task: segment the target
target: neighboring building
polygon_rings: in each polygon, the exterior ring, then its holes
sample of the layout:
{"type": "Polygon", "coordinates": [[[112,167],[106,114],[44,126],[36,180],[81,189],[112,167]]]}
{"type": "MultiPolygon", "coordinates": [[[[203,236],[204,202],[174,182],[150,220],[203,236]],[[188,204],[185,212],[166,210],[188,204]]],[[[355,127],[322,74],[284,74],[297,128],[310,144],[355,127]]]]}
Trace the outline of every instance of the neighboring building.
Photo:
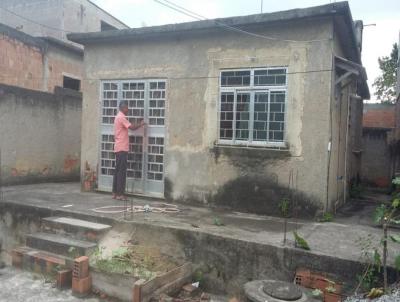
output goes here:
{"type": "Polygon", "coordinates": [[[395,105],[391,104],[364,104],[363,125],[362,168],[361,179],[363,183],[372,186],[386,188],[390,187],[392,178],[395,172],[396,154],[395,141],[395,129],[396,125],[395,112],[395,105]]]}
{"type": "Polygon", "coordinates": [[[29,89],[53,92],[56,86],[78,90],[80,90],[83,71],[83,50],[80,48],[53,38],[40,38],[31,36],[0,23],[0,47],[2,55],[0,62],[0,83],[29,89]]]}
{"type": "MultiPolygon", "coordinates": [[[[350,182],[357,180],[360,170],[362,99],[369,99],[369,94],[365,72],[360,59],[362,29],[362,21],[354,25],[348,3],[339,2],[321,6],[280,12],[115,31],[69,35],[69,40],[85,45],[85,66],[87,77],[92,80],[83,82],[82,156],[81,167],[98,172],[98,189],[110,192],[114,165],[113,142],[113,123],[119,100],[127,100],[130,106],[129,119],[134,122],[143,119],[149,124],[146,131],[131,132],[127,189],[131,192],[175,200],[224,205],[253,212],[275,214],[279,212],[278,204],[283,197],[288,196],[288,186],[294,190],[299,209],[305,213],[314,214],[318,207],[328,210],[334,209],[346,200],[350,182]],[[252,33],[247,34],[226,28],[221,23],[252,33]]],[[[82,168],[81,175],[87,172],[82,168]]]]}
{"type": "Polygon", "coordinates": [[[128,26],[105,11],[90,1],[86,0],[1,0],[0,11],[0,22],[14,28],[33,36],[48,37],[52,37],[70,43],[66,38],[66,34],[70,32],[94,32],[115,29],[124,29],[129,28],[128,26]]]}

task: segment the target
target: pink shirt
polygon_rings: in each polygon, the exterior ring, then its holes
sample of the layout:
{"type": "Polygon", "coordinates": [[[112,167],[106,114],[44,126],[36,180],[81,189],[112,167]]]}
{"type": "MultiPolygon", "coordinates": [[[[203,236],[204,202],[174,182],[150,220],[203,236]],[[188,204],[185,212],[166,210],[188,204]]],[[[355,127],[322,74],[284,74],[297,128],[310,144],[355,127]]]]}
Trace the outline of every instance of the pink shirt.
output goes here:
{"type": "Polygon", "coordinates": [[[114,152],[129,151],[129,140],[128,129],[131,125],[131,124],[127,119],[125,115],[125,114],[120,111],[119,112],[115,118],[114,125],[114,138],[115,142],[114,147],[114,152]]]}

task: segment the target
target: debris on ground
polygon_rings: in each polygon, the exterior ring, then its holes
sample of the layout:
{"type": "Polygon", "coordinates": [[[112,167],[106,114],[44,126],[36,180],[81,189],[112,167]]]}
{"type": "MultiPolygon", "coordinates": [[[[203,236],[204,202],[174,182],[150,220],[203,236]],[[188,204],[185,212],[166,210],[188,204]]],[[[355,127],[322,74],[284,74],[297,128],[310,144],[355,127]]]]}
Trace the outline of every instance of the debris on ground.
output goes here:
{"type": "Polygon", "coordinates": [[[210,294],[202,291],[199,287],[198,283],[190,283],[183,285],[180,291],[176,296],[172,297],[168,295],[164,294],[161,294],[158,299],[159,302],[210,302],[212,299],[210,294]]]}

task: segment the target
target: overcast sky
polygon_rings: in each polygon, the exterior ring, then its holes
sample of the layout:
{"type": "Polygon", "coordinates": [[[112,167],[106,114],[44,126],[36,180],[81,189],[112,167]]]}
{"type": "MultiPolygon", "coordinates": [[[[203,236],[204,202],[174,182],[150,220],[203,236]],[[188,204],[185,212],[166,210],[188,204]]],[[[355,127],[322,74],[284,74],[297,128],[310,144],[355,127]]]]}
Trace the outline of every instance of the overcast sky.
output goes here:
{"type": "MultiPolygon", "coordinates": [[[[379,69],[377,60],[379,56],[389,55],[392,48],[392,44],[399,41],[400,21],[400,0],[349,0],[352,13],[354,19],[361,19],[366,24],[376,23],[376,26],[369,26],[364,28],[363,47],[363,54],[362,52],[363,63],[367,70],[371,93],[373,93],[372,82],[379,74],[379,69]]],[[[163,6],[153,0],[91,0],[131,27],[136,27],[149,26],[189,21],[193,21],[194,19],[163,6]]],[[[226,17],[259,13],[261,10],[261,0],[168,0],[208,18],[226,17]]],[[[331,1],[315,0],[263,0],[263,12],[271,12],[296,8],[301,8],[329,3],[331,1]]],[[[372,99],[376,98],[372,95],[372,99]]]]}

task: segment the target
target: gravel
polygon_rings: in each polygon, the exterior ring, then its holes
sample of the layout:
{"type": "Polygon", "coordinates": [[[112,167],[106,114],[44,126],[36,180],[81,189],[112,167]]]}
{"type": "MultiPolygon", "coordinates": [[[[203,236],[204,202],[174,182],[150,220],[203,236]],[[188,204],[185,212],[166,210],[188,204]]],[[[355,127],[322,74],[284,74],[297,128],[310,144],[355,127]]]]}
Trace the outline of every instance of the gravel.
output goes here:
{"type": "Polygon", "coordinates": [[[46,283],[43,277],[11,268],[7,267],[0,270],[0,302],[76,302],[98,302],[99,300],[95,298],[79,299],[71,295],[71,291],[69,290],[61,291],[53,287],[53,283],[46,283]]]}
{"type": "Polygon", "coordinates": [[[391,294],[384,295],[376,299],[370,300],[372,299],[364,298],[359,296],[355,296],[349,297],[344,301],[347,302],[400,302],[400,288],[396,288],[398,289],[394,289],[391,294]]]}

